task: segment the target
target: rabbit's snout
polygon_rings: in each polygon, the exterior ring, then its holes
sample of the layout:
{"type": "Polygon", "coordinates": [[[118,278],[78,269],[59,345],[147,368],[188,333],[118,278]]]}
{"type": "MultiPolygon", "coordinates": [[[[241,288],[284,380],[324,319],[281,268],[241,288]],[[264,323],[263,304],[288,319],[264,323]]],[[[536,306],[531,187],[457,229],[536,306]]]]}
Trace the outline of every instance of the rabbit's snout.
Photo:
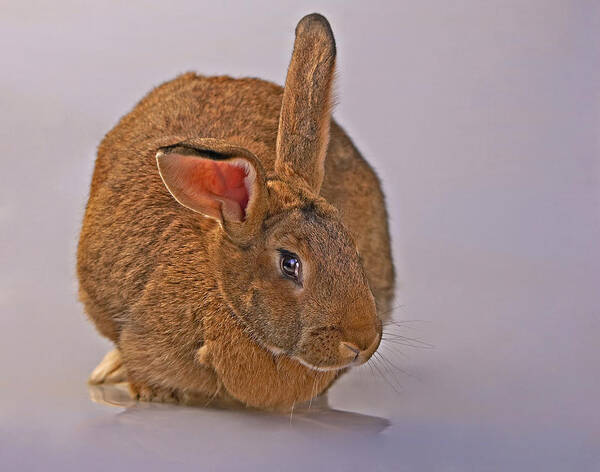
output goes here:
{"type": "Polygon", "coordinates": [[[339,351],[341,359],[351,365],[360,365],[367,361],[374,353],[378,348],[381,338],[381,324],[378,319],[375,325],[365,325],[351,329],[344,330],[342,340],[339,345],[339,351]]]}
{"type": "Polygon", "coordinates": [[[335,370],[363,364],[372,356],[379,346],[381,339],[381,323],[378,319],[375,323],[356,325],[349,327],[338,327],[330,326],[313,329],[308,337],[298,358],[302,363],[318,370],[335,370]]]}
{"type": "Polygon", "coordinates": [[[381,337],[378,333],[368,347],[362,350],[356,345],[352,343],[344,341],[340,342],[339,349],[341,358],[349,365],[360,365],[366,362],[372,356],[379,346],[381,337]]]}

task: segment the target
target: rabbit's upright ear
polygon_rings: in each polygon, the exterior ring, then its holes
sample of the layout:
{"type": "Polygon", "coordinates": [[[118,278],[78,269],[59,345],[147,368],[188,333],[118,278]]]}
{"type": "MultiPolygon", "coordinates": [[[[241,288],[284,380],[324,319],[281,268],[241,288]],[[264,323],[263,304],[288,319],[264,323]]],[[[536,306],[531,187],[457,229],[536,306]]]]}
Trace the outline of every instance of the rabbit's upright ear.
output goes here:
{"type": "Polygon", "coordinates": [[[159,149],[156,156],[159,173],[166,187],[177,202],[190,209],[218,221],[221,225],[234,239],[242,240],[251,238],[259,229],[266,210],[266,189],[263,169],[258,159],[247,149],[231,145],[221,140],[207,138],[188,142],[183,142],[159,149]]]}
{"type": "Polygon", "coordinates": [[[336,50],[334,37],[328,21],[320,14],[311,14],[301,19],[296,28],[296,37],[292,56],[287,75],[282,103],[276,149],[277,153],[275,167],[276,172],[281,175],[292,173],[304,179],[317,194],[324,178],[324,162],[329,140],[329,134],[332,99],[332,84],[334,75],[336,50]]]}

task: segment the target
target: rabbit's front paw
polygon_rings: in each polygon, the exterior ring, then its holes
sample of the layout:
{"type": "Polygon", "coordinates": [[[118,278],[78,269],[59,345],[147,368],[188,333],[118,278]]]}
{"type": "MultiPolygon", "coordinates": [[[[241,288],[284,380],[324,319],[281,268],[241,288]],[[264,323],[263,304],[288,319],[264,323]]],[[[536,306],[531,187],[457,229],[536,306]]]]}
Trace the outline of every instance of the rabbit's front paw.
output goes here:
{"type": "Polygon", "coordinates": [[[107,353],[103,359],[99,364],[92,372],[88,380],[89,384],[117,383],[127,381],[127,374],[123,364],[121,354],[119,350],[115,348],[107,353]]]}
{"type": "Polygon", "coordinates": [[[211,367],[212,356],[211,355],[211,345],[210,341],[206,341],[201,348],[196,351],[196,355],[195,357],[197,362],[206,367],[211,367]]]}

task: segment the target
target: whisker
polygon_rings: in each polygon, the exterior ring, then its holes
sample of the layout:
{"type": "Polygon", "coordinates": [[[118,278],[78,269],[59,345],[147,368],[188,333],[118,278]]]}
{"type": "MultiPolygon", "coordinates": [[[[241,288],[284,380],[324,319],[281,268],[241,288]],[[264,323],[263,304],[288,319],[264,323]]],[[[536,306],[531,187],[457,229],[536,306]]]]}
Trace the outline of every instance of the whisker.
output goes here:
{"type": "Polygon", "coordinates": [[[432,321],[428,320],[418,319],[398,320],[390,319],[383,322],[384,326],[387,325],[394,325],[398,326],[407,327],[406,325],[413,323],[429,323],[432,321]]]}
{"type": "MultiPolygon", "coordinates": [[[[418,381],[422,381],[419,377],[402,368],[391,360],[390,356],[394,358],[398,356],[409,357],[405,352],[402,352],[404,347],[423,349],[435,349],[434,345],[414,337],[403,335],[408,330],[415,330],[419,327],[418,323],[428,323],[431,321],[421,319],[399,320],[388,319],[383,322],[383,328],[381,336],[381,346],[372,356],[367,363],[371,372],[372,377],[376,374],[383,379],[394,392],[401,394],[402,388],[399,382],[398,374],[403,374],[418,381]]],[[[405,307],[405,304],[399,304],[379,313],[379,317],[385,317],[396,310],[405,307]]]]}
{"type": "Polygon", "coordinates": [[[398,389],[386,376],[382,371],[380,368],[374,361],[377,358],[371,358],[373,359],[373,363],[372,364],[374,368],[388,385],[394,390],[394,392],[400,395],[401,393],[398,389]]]}
{"type": "Polygon", "coordinates": [[[311,391],[311,396],[309,402],[308,409],[310,409],[311,408],[313,399],[316,393],[316,387],[317,379],[320,373],[318,372],[316,372],[314,378],[313,385],[311,391]]]}
{"type": "Polygon", "coordinates": [[[374,354],[379,361],[381,362],[381,366],[384,371],[389,375],[394,376],[394,372],[392,371],[390,371],[389,367],[384,361],[384,359],[381,353],[379,352],[375,352],[374,354]]]}
{"type": "Polygon", "coordinates": [[[405,304],[398,304],[400,305],[396,305],[384,311],[378,313],[380,317],[383,317],[388,315],[393,312],[397,309],[405,307],[405,304]]]}
{"type": "Polygon", "coordinates": [[[389,343],[388,340],[382,340],[382,343],[379,349],[380,351],[387,350],[391,351],[394,354],[402,357],[406,359],[410,359],[410,356],[406,353],[401,350],[400,351],[399,344],[397,343],[389,343]]]}
{"type": "Polygon", "coordinates": [[[402,346],[418,349],[434,349],[435,347],[431,345],[423,344],[418,344],[402,341],[404,340],[397,339],[383,338],[382,336],[382,342],[402,346]]]}
{"type": "Polygon", "coordinates": [[[384,357],[383,353],[379,352],[379,357],[380,355],[381,360],[388,364],[390,368],[394,370],[410,377],[421,382],[422,380],[417,376],[399,367],[395,364],[388,358],[384,357]]]}
{"type": "Polygon", "coordinates": [[[407,345],[412,347],[425,348],[434,348],[434,345],[413,337],[406,336],[396,333],[384,330],[382,333],[382,340],[386,340],[399,343],[403,343],[407,345]]]}
{"type": "Polygon", "coordinates": [[[368,367],[369,365],[370,371],[372,376],[374,377],[375,375],[372,364],[371,365],[370,358],[367,362],[368,367]]]}

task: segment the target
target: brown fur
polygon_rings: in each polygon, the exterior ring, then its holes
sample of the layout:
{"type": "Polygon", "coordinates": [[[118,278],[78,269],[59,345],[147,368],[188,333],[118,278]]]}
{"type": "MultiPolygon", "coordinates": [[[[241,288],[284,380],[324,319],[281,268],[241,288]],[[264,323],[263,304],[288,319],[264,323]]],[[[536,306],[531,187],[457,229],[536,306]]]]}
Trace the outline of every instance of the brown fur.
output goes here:
{"type": "Polygon", "coordinates": [[[296,39],[284,90],[279,125],[279,130],[277,142],[275,170],[280,175],[288,175],[292,173],[304,179],[315,193],[319,193],[324,175],[324,163],[329,140],[330,122],[331,92],[335,66],[336,49],[332,31],[326,19],[319,15],[309,15],[300,21],[296,29],[296,39]]]}
{"type": "Polygon", "coordinates": [[[381,322],[387,315],[393,295],[394,277],[385,207],[379,180],[339,126],[330,120],[329,112],[335,45],[326,19],[312,14],[301,21],[285,90],[264,80],[198,76],[190,72],[154,89],[106,135],[100,146],[78,248],[78,271],[81,301],[100,332],[117,344],[133,392],[143,399],[168,401],[201,398],[237,402],[254,407],[284,409],[322,393],[355,356],[343,343],[361,351],[358,360],[365,361],[376,349],[380,339],[381,322]],[[183,146],[199,159],[245,159],[258,173],[245,220],[237,221],[224,211],[210,219],[177,203],[161,180],[155,159],[177,159],[183,146]],[[280,247],[299,254],[307,273],[302,288],[281,276],[275,258],[280,247]],[[286,102],[307,95],[306,87],[316,87],[308,110],[286,102]],[[321,70],[314,81],[307,79],[305,67],[295,67],[299,50],[309,70],[321,70]]]}

